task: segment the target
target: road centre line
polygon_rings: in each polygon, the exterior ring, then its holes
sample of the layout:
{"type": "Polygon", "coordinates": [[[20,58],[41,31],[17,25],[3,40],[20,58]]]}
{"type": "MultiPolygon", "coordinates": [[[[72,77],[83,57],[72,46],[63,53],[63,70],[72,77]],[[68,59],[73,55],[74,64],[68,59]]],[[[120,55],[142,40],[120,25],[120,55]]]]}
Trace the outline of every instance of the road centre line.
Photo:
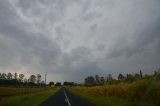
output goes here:
{"type": "Polygon", "coordinates": [[[64,89],[64,91],[65,99],[69,106],[71,106],[71,105],[68,98],[66,93],[64,89]]]}

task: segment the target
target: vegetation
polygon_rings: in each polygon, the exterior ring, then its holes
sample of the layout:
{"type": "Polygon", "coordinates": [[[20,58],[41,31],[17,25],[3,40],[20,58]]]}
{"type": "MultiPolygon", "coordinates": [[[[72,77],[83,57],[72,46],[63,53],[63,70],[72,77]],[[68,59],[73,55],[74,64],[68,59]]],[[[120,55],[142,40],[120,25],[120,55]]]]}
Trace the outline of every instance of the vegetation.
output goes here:
{"type": "Polygon", "coordinates": [[[54,86],[54,82],[50,81],[52,82],[49,82],[49,86],[51,87],[54,86]]]}
{"type": "Polygon", "coordinates": [[[68,82],[66,81],[62,84],[65,86],[77,86],[79,84],[72,82],[68,82]]]}
{"type": "MultiPolygon", "coordinates": [[[[109,74],[105,77],[97,75],[93,76],[89,76],[85,78],[85,83],[83,84],[77,84],[73,82],[68,82],[66,81],[62,84],[65,86],[75,93],[86,99],[94,104],[98,106],[160,106],[160,69],[159,69],[152,75],[142,75],[142,71],[140,69],[139,73],[132,74],[128,74],[124,75],[120,73],[117,77],[118,78],[113,78],[111,74],[109,74]]],[[[4,73],[0,73],[0,106],[26,106],[30,105],[32,106],[40,104],[43,101],[49,96],[53,94],[57,89],[58,87],[55,86],[61,86],[61,82],[56,82],[55,85],[53,81],[49,82],[49,87],[46,86],[45,81],[41,81],[41,78],[42,79],[40,74],[35,75],[31,75],[27,80],[23,74],[19,74],[15,73],[14,74],[10,73],[6,74],[4,73]]]]}
{"type": "Polygon", "coordinates": [[[11,86],[22,87],[26,86],[24,87],[29,86],[43,86],[47,85],[44,83],[46,82],[41,80],[42,78],[43,77],[39,74],[35,75],[30,75],[29,79],[28,77],[27,79],[24,74],[19,74],[15,73],[13,74],[9,72],[10,73],[5,74],[7,73],[0,73],[0,86],[11,86]]]}
{"type": "Polygon", "coordinates": [[[47,86],[45,82],[46,81],[42,81],[42,77],[40,74],[34,75],[30,75],[27,79],[26,76],[23,74],[19,74],[15,73],[13,74],[9,72],[10,73],[0,73],[0,106],[29,106],[27,105],[33,106],[37,105],[46,99],[48,96],[52,95],[55,90],[56,92],[57,87],[54,87],[54,82],[50,82],[49,85],[51,87],[47,87],[47,86]]]}
{"type": "Polygon", "coordinates": [[[156,71],[156,74],[152,75],[148,75],[142,76],[142,72],[140,70],[140,74],[136,74],[132,75],[133,74],[128,74],[125,76],[121,74],[119,74],[118,79],[113,79],[109,74],[109,80],[105,80],[104,84],[99,86],[95,85],[95,82],[91,84],[86,86],[86,82],[84,86],[70,87],[70,91],[71,90],[82,97],[97,105],[98,106],[159,106],[160,104],[160,80],[159,75],[160,77],[160,71],[156,71]]]}
{"type": "Polygon", "coordinates": [[[47,89],[48,88],[23,88],[9,87],[0,87],[0,97],[4,97],[11,96],[23,95],[30,94],[43,91],[47,89]]]}
{"type": "Polygon", "coordinates": [[[54,85],[57,86],[61,86],[61,82],[58,82],[54,85]]]}
{"type": "Polygon", "coordinates": [[[0,106],[36,106],[46,99],[56,91],[57,89],[56,87],[52,88],[10,88],[2,87],[4,88],[0,88],[0,106]]]}

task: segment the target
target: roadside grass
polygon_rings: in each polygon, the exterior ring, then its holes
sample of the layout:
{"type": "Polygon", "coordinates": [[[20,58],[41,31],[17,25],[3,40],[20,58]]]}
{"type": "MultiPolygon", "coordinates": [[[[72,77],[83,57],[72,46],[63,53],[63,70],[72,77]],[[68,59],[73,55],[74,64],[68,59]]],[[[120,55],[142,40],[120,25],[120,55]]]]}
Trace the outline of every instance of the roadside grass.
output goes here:
{"type": "Polygon", "coordinates": [[[2,98],[0,101],[0,106],[36,106],[40,104],[41,103],[50,96],[57,91],[58,88],[45,88],[45,90],[44,88],[42,92],[42,89],[40,92],[30,93],[25,95],[11,96],[10,96],[6,98],[2,98]]]}
{"type": "Polygon", "coordinates": [[[98,106],[160,106],[160,82],[159,80],[149,79],[140,79],[142,80],[138,80],[131,83],[122,83],[110,85],[97,86],[87,87],[84,86],[72,87],[69,88],[70,90],[84,98],[89,101],[97,105],[98,106]]]}
{"type": "Polygon", "coordinates": [[[74,91],[72,90],[74,93],[85,99],[89,101],[97,106],[129,106],[129,105],[128,101],[119,99],[120,98],[112,97],[107,97],[103,95],[95,93],[87,93],[74,91]]]}
{"type": "Polygon", "coordinates": [[[40,92],[46,90],[46,88],[44,87],[39,87],[41,88],[35,87],[30,88],[32,87],[24,87],[20,88],[14,87],[0,87],[0,96],[11,96],[24,95],[32,93],[40,92]]]}

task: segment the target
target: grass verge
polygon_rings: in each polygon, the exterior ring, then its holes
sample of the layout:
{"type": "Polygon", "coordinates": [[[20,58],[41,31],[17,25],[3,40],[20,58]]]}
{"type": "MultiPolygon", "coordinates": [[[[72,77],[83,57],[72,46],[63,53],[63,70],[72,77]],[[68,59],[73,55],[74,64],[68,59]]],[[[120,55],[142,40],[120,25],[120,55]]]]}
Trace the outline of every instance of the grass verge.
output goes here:
{"type": "Polygon", "coordinates": [[[73,90],[71,91],[83,98],[89,101],[97,106],[129,106],[129,104],[127,100],[122,100],[118,98],[114,97],[107,97],[103,95],[95,93],[90,93],[82,92],[78,92],[73,90]]]}
{"type": "Polygon", "coordinates": [[[58,88],[49,88],[51,89],[47,89],[43,91],[34,93],[33,94],[21,95],[17,96],[13,96],[6,98],[2,99],[0,102],[0,106],[36,106],[38,105],[50,96],[55,92],[56,92],[58,88]]]}
{"type": "Polygon", "coordinates": [[[131,83],[122,83],[110,85],[97,86],[87,87],[84,86],[70,87],[70,90],[74,92],[76,94],[97,105],[98,106],[160,106],[160,82],[159,80],[149,79],[144,79],[136,81],[135,81],[131,83]]]}

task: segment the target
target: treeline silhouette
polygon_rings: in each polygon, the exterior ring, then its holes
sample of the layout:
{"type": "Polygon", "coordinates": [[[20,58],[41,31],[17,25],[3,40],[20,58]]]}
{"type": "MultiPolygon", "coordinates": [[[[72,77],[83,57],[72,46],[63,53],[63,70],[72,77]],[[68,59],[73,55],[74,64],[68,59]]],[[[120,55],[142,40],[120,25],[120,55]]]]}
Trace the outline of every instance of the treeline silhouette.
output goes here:
{"type": "Polygon", "coordinates": [[[131,83],[137,80],[142,79],[154,77],[156,80],[160,80],[160,68],[156,70],[155,69],[154,74],[150,75],[144,74],[146,75],[142,75],[142,71],[141,70],[137,73],[127,74],[123,75],[122,73],[118,73],[120,74],[116,77],[118,78],[115,78],[111,75],[113,74],[108,74],[108,75],[104,77],[105,76],[94,75],[96,76],[89,76],[84,79],[84,83],[85,81],[84,85],[87,86],[94,86],[108,84],[117,84],[121,82],[131,83]]]}
{"type": "Polygon", "coordinates": [[[13,74],[9,72],[10,73],[0,73],[0,86],[13,86],[20,87],[24,87],[31,86],[29,87],[34,86],[41,87],[46,86],[45,81],[42,81],[42,76],[40,74],[34,75],[30,75],[29,78],[26,78],[25,74],[19,74],[15,73],[13,74]]]}
{"type": "Polygon", "coordinates": [[[85,84],[86,86],[99,85],[103,85],[105,83],[106,84],[119,83],[120,81],[129,82],[127,83],[132,82],[143,77],[142,75],[142,71],[140,69],[139,73],[132,74],[128,74],[124,75],[120,73],[117,77],[118,78],[113,78],[112,74],[108,74],[106,77],[97,75],[93,76],[89,76],[84,79],[85,84]]]}

